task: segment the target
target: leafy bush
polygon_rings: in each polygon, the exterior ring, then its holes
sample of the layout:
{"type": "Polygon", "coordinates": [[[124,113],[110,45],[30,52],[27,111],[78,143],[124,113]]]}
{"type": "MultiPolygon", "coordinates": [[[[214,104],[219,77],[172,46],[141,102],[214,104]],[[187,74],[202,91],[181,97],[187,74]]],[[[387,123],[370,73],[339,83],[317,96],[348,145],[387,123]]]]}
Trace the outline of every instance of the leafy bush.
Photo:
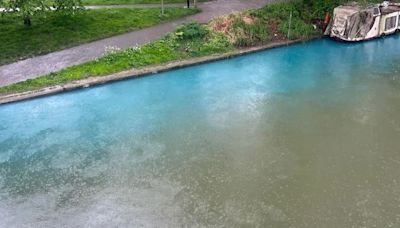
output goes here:
{"type": "Polygon", "coordinates": [[[208,34],[208,30],[206,26],[202,25],[197,22],[190,22],[180,26],[175,30],[175,34],[180,38],[185,40],[199,38],[203,38],[208,34]]]}
{"type": "Polygon", "coordinates": [[[260,18],[265,21],[271,21],[277,24],[277,32],[282,36],[286,37],[288,33],[289,28],[290,14],[292,14],[292,18],[290,35],[290,39],[306,38],[317,33],[314,29],[310,22],[312,18],[309,13],[310,9],[304,1],[295,0],[293,1],[267,5],[261,9],[253,11],[251,14],[256,17],[260,18]]]}
{"type": "Polygon", "coordinates": [[[192,55],[197,56],[201,56],[208,55],[216,53],[223,53],[232,50],[232,46],[229,42],[229,41],[225,35],[221,33],[214,33],[207,37],[205,41],[201,43],[198,43],[198,47],[196,51],[192,52],[192,55]]]}

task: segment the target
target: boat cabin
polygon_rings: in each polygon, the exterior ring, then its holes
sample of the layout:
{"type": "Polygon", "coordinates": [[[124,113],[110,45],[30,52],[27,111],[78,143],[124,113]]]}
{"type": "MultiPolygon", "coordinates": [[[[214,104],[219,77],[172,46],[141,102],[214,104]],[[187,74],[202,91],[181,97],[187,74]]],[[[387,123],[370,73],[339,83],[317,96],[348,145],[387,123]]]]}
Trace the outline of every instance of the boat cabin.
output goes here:
{"type": "Polygon", "coordinates": [[[325,33],[325,34],[337,39],[347,41],[359,41],[366,40],[394,33],[400,29],[400,3],[390,3],[386,1],[381,4],[365,6],[360,5],[356,3],[351,3],[337,7],[334,10],[333,17],[325,33]]]}

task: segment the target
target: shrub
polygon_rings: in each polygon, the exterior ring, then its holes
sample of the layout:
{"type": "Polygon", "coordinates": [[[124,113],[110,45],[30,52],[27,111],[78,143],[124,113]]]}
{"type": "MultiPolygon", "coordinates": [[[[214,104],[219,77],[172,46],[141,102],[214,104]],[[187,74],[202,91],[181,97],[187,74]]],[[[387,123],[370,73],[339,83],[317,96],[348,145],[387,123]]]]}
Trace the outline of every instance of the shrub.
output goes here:
{"type": "Polygon", "coordinates": [[[199,49],[199,55],[206,55],[216,53],[223,53],[229,51],[233,48],[228,39],[224,34],[220,33],[213,33],[207,38],[206,42],[201,45],[199,49]]]}
{"type": "Polygon", "coordinates": [[[292,18],[290,36],[291,39],[305,38],[311,35],[316,34],[316,32],[310,22],[312,18],[309,13],[310,8],[305,1],[301,1],[295,0],[295,1],[273,4],[267,5],[261,9],[252,11],[251,14],[255,17],[263,19],[261,20],[272,22],[277,25],[277,32],[283,36],[286,37],[288,33],[289,27],[290,14],[292,14],[292,18]]]}
{"type": "Polygon", "coordinates": [[[206,26],[202,25],[197,22],[189,22],[178,27],[175,31],[175,35],[179,38],[186,40],[190,39],[203,38],[208,34],[208,30],[206,26]]]}

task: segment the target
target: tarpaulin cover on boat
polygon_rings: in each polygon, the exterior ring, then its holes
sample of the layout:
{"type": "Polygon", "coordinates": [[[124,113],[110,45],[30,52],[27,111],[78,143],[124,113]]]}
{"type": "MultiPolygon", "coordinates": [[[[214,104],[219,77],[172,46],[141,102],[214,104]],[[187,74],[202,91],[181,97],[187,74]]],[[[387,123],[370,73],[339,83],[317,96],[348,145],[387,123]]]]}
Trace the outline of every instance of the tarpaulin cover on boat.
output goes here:
{"type": "Polygon", "coordinates": [[[364,38],[373,26],[374,20],[374,9],[373,7],[361,9],[358,5],[346,5],[339,7],[335,8],[333,21],[331,29],[332,33],[338,36],[349,39],[360,38],[364,38]]]}

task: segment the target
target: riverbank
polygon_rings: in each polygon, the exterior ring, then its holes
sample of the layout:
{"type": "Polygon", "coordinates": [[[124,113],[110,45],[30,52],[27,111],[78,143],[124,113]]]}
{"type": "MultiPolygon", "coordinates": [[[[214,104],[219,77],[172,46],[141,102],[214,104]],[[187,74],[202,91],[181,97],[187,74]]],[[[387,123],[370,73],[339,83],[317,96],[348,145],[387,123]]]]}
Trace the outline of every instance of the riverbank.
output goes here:
{"type": "Polygon", "coordinates": [[[188,59],[189,60],[174,61],[163,64],[141,68],[142,69],[132,69],[100,77],[90,77],[82,80],[74,81],[62,84],[28,91],[4,94],[0,94],[0,104],[5,104],[41,97],[55,94],[90,87],[107,83],[140,77],[147,76],[180,68],[222,60],[252,53],[299,43],[321,38],[321,36],[309,37],[311,38],[286,41],[278,41],[264,45],[239,49],[226,53],[188,59]]]}

